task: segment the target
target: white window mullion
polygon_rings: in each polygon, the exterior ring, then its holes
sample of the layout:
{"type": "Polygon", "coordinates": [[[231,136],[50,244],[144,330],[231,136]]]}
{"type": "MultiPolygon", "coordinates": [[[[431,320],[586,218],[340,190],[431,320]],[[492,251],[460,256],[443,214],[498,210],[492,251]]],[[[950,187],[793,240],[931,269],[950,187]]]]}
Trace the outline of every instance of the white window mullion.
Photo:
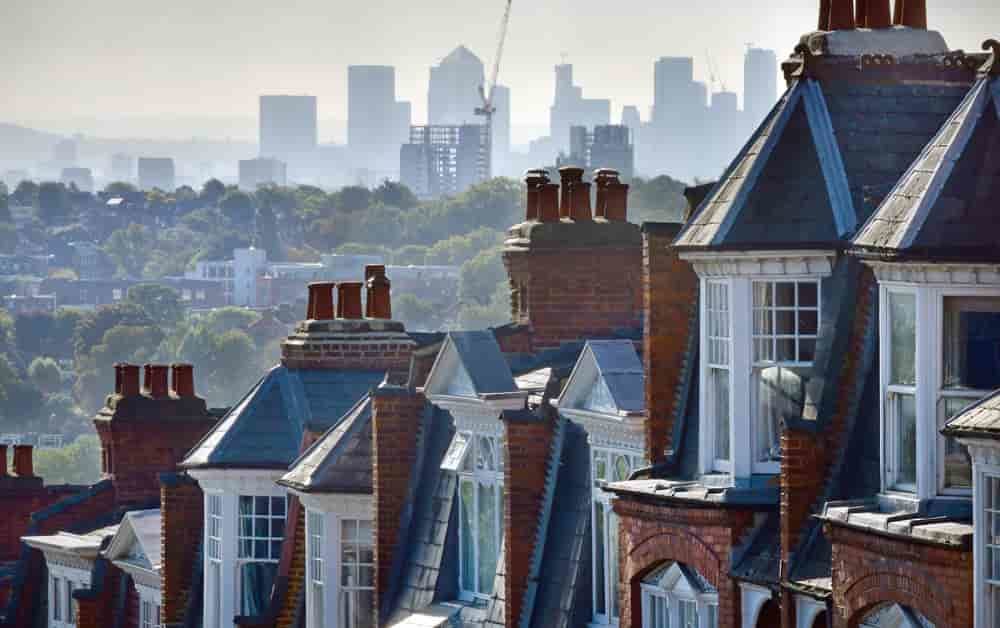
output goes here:
{"type": "Polygon", "coordinates": [[[748,478],[752,475],[753,441],[749,417],[753,416],[751,406],[750,384],[752,356],[752,283],[748,278],[734,278],[730,284],[730,347],[731,355],[730,382],[730,424],[731,434],[730,441],[732,468],[732,473],[735,478],[748,478]]]}
{"type": "Polygon", "coordinates": [[[916,402],[917,437],[917,496],[922,499],[928,499],[934,497],[937,491],[937,445],[936,412],[934,411],[937,386],[934,378],[935,368],[934,363],[940,359],[936,347],[940,347],[940,327],[937,312],[940,295],[937,291],[928,287],[921,287],[916,291],[917,315],[916,319],[917,337],[915,362],[917,371],[916,402]]]}

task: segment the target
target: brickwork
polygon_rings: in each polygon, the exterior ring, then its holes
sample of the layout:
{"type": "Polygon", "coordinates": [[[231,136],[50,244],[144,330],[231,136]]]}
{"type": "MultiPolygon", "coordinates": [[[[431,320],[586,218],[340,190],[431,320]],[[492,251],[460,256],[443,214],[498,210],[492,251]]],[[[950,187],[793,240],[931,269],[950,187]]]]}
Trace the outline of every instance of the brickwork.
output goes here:
{"type": "Polygon", "coordinates": [[[124,573],[113,567],[105,561],[104,569],[98,568],[93,572],[102,578],[92,583],[89,589],[74,591],[74,598],[77,602],[77,628],[107,628],[115,625],[115,606],[114,599],[120,585],[120,579],[126,577],[124,573]]]}
{"type": "Polygon", "coordinates": [[[423,395],[402,388],[380,387],[373,396],[373,482],[375,509],[375,564],[376,614],[382,616],[381,610],[386,608],[392,566],[397,554],[401,523],[417,456],[418,439],[425,402],[423,395]]]}
{"type": "Polygon", "coordinates": [[[868,612],[881,603],[892,602],[908,606],[921,613],[939,628],[970,628],[973,624],[973,559],[971,551],[965,548],[951,548],[884,536],[827,523],[826,532],[832,543],[833,605],[832,628],[856,628],[868,612]]]}
{"type": "Polygon", "coordinates": [[[79,492],[83,487],[71,486],[57,486],[43,487],[43,478],[0,477],[0,510],[3,514],[0,518],[0,562],[13,561],[19,557],[21,549],[20,538],[27,533],[31,522],[31,514],[47,507],[65,497],[79,492]]]}
{"type": "Polygon", "coordinates": [[[669,246],[680,230],[681,224],[648,223],[643,226],[643,303],[644,317],[643,360],[648,383],[645,387],[647,418],[645,422],[646,458],[653,464],[662,462],[667,451],[672,447],[673,423],[680,401],[682,379],[688,362],[693,358],[689,351],[689,339],[697,307],[698,279],[690,264],[679,259],[669,246]]]}
{"type": "Polygon", "coordinates": [[[204,499],[202,491],[197,482],[185,475],[170,473],[161,477],[161,584],[163,620],[165,624],[183,622],[185,610],[190,598],[196,555],[195,549],[201,544],[204,515],[204,499]]]}
{"type": "Polygon", "coordinates": [[[275,628],[295,628],[299,608],[298,602],[304,590],[306,578],[305,574],[306,562],[304,547],[305,531],[305,509],[298,502],[297,498],[292,497],[298,507],[290,508],[289,515],[295,517],[294,525],[290,527],[291,535],[286,534],[285,545],[291,545],[291,557],[286,578],[287,583],[275,623],[275,628]]]}
{"type": "Polygon", "coordinates": [[[620,518],[619,554],[621,579],[620,588],[621,610],[620,627],[625,628],[642,628],[641,601],[641,580],[654,569],[669,561],[680,562],[696,570],[719,591],[719,628],[738,628],[740,624],[740,596],[737,582],[729,576],[732,550],[752,524],[754,516],[751,511],[716,508],[691,508],[662,504],[655,504],[620,496],[614,503],[614,509],[620,518]]]}
{"type": "Polygon", "coordinates": [[[548,465],[550,457],[554,428],[552,420],[505,418],[504,518],[504,535],[506,554],[505,598],[507,602],[505,612],[505,623],[508,628],[519,627],[525,594],[529,581],[531,563],[539,533],[539,522],[544,500],[548,465]]]}
{"type": "Polygon", "coordinates": [[[400,322],[381,320],[339,320],[308,320],[300,322],[294,333],[282,343],[282,363],[289,368],[342,369],[349,370],[385,370],[399,378],[409,373],[414,344],[400,322]]]}

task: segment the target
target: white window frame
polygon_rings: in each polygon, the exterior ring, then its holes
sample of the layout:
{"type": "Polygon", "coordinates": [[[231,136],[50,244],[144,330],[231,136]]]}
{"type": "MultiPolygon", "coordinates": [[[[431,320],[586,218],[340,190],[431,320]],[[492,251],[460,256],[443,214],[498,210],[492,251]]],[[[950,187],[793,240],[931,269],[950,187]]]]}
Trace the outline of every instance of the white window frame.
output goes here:
{"type": "Polygon", "coordinates": [[[944,365],[944,301],[946,297],[975,297],[1000,298],[1000,286],[973,286],[880,280],[879,295],[880,388],[881,462],[883,492],[917,500],[935,499],[970,499],[974,489],[944,488],[944,450],[947,438],[941,435],[943,404],[945,398],[968,398],[970,403],[992,391],[948,391],[943,387],[944,365]],[[898,387],[889,385],[891,353],[888,346],[891,338],[888,310],[889,293],[910,293],[916,296],[916,385],[912,387],[898,387]],[[904,392],[915,394],[917,430],[917,465],[915,486],[901,486],[896,483],[893,469],[895,453],[893,449],[895,423],[888,404],[889,392],[904,392]]]}
{"type": "Polygon", "coordinates": [[[734,344],[733,288],[731,280],[707,279],[702,281],[701,319],[701,351],[700,355],[704,356],[701,377],[701,403],[703,422],[702,454],[704,471],[729,473],[733,472],[732,435],[734,429],[733,398],[733,360],[734,344]],[[717,427],[718,419],[714,411],[716,405],[710,393],[713,372],[728,373],[729,405],[730,451],[728,460],[716,457],[717,427]],[[725,308],[710,308],[709,297],[713,287],[723,288],[724,292],[725,308]],[[713,342],[725,348],[726,355],[723,360],[711,360],[713,342]],[[713,316],[725,317],[724,329],[712,330],[713,316]]]}
{"type": "Polygon", "coordinates": [[[974,467],[974,490],[973,495],[974,517],[974,590],[975,628],[1000,628],[993,623],[990,605],[990,592],[994,587],[1000,595],[1000,580],[991,582],[987,580],[986,560],[989,534],[987,529],[986,504],[985,490],[987,481],[992,479],[1000,482],[1000,460],[995,459],[990,463],[975,462],[974,467]]]}
{"type": "MultiPolygon", "coordinates": [[[[898,480],[898,468],[901,455],[897,448],[900,416],[897,409],[902,396],[912,397],[916,406],[919,385],[921,381],[920,362],[923,357],[920,343],[921,315],[920,302],[915,287],[884,286],[880,290],[879,327],[880,347],[880,378],[882,391],[880,409],[883,436],[881,445],[883,464],[883,487],[894,492],[915,493],[918,484],[902,483],[898,480]],[[914,346],[915,354],[915,381],[913,385],[894,384],[890,383],[892,370],[892,325],[890,299],[892,295],[901,295],[912,296],[914,300],[915,318],[914,346]]],[[[920,423],[918,412],[917,429],[919,442],[920,423]]],[[[918,461],[916,474],[920,473],[918,461]]],[[[916,454],[919,459],[919,443],[916,454]]]]}
{"type": "MultiPolygon", "coordinates": [[[[372,520],[345,517],[337,517],[339,539],[338,544],[339,552],[337,557],[339,577],[336,588],[337,598],[338,622],[345,609],[343,602],[347,594],[364,591],[371,591],[374,600],[375,583],[374,542],[374,525],[372,520]],[[370,584],[357,584],[349,585],[343,581],[343,574],[351,567],[357,570],[359,574],[367,571],[371,578],[370,584]],[[350,531],[354,531],[354,536],[350,540],[355,547],[353,553],[357,557],[353,564],[347,564],[344,558],[345,554],[346,534],[350,531]],[[370,562],[362,560],[360,549],[370,545],[372,558],[370,562]],[[361,531],[361,523],[367,523],[370,534],[368,539],[363,538],[361,531]]],[[[355,616],[353,620],[349,619],[347,624],[341,626],[335,622],[326,626],[334,625],[340,628],[356,628],[351,624],[359,622],[355,616]]]]}
{"type": "Polygon", "coordinates": [[[88,570],[52,562],[47,557],[46,561],[49,574],[47,586],[48,588],[49,606],[48,616],[50,628],[74,628],[77,624],[77,604],[73,596],[74,591],[90,588],[90,574],[88,570]]]}
{"type": "Polygon", "coordinates": [[[468,440],[468,445],[463,462],[458,470],[457,498],[459,509],[459,555],[458,586],[460,599],[467,601],[488,600],[493,593],[493,582],[489,583],[491,593],[485,593],[484,583],[479,581],[479,538],[480,486],[486,486],[495,489],[497,502],[494,509],[498,534],[496,541],[498,561],[502,550],[504,531],[504,501],[503,496],[504,478],[503,443],[500,434],[477,431],[462,432],[468,440]],[[473,486],[473,501],[471,522],[472,534],[473,563],[476,567],[472,575],[473,589],[465,588],[464,558],[465,541],[462,523],[462,485],[469,483],[473,486]],[[491,440],[493,444],[495,470],[476,469],[479,443],[482,438],[491,440]]]}
{"type": "Polygon", "coordinates": [[[140,598],[140,621],[139,628],[163,628],[162,613],[162,608],[160,604],[153,600],[145,598],[140,598]]]}
{"type": "Polygon", "coordinates": [[[698,618],[697,628],[718,628],[719,614],[719,601],[717,592],[696,593],[678,585],[686,580],[682,574],[672,588],[666,589],[660,586],[647,583],[641,583],[641,598],[642,628],[684,628],[680,622],[680,605],[693,605],[698,618]],[[652,608],[654,599],[665,601],[668,618],[666,625],[657,622],[657,618],[653,617],[652,608]],[[715,626],[710,623],[714,611],[715,626]]]}
{"type": "Polygon", "coordinates": [[[602,488],[608,481],[618,481],[622,474],[614,474],[614,464],[616,460],[624,459],[628,466],[623,479],[627,479],[631,472],[644,465],[642,451],[611,448],[591,445],[591,459],[592,501],[591,507],[592,555],[592,606],[593,612],[591,626],[618,625],[620,616],[618,582],[618,547],[614,541],[617,537],[617,518],[612,509],[613,496],[602,488]],[[595,517],[598,507],[602,508],[604,538],[599,538],[595,517]],[[598,613],[598,596],[603,591],[605,613],[598,613]],[[597,462],[603,456],[605,467],[604,477],[600,477],[597,462]],[[599,573],[596,568],[599,550],[604,567],[599,573]]]}
{"type": "MultiPolygon", "coordinates": [[[[830,275],[824,266],[824,272],[769,274],[746,273],[748,274],[702,276],[700,306],[700,397],[699,401],[701,422],[699,464],[702,474],[728,473],[731,480],[746,479],[756,474],[780,474],[780,460],[756,461],[757,411],[753,382],[755,370],[760,366],[754,363],[753,346],[753,285],[758,282],[777,283],[815,283],[817,287],[817,340],[823,327],[822,312],[824,279],[830,275]],[[729,345],[728,366],[709,362],[709,313],[708,302],[709,287],[713,285],[727,285],[729,313],[729,345]],[[710,371],[727,367],[729,371],[730,457],[728,461],[715,458],[715,417],[712,411],[714,400],[710,390],[710,371]]],[[[813,363],[774,363],[774,367],[809,368],[813,363]]]]}
{"type": "Polygon", "coordinates": [[[281,546],[287,526],[289,503],[287,495],[257,494],[239,494],[237,498],[237,552],[235,564],[236,610],[237,615],[243,613],[239,606],[243,596],[240,572],[243,567],[250,564],[261,563],[277,565],[280,561],[281,546]],[[243,516],[240,509],[240,502],[244,499],[254,499],[254,509],[251,517],[253,530],[251,536],[243,536],[242,523],[243,516]],[[265,519],[268,523],[268,536],[256,536],[256,519],[265,519]],[[268,509],[266,516],[259,514],[256,510],[256,499],[267,499],[268,509]],[[264,557],[253,555],[258,542],[266,543],[268,556],[264,557]],[[275,500],[284,500],[284,511],[276,516],[274,508],[275,500]],[[282,536],[274,536],[273,523],[278,520],[282,521],[282,536]],[[248,556],[243,556],[240,546],[243,542],[250,543],[252,554],[248,556]],[[279,543],[277,555],[274,555],[273,543],[279,543]]]}
{"type": "Polygon", "coordinates": [[[327,574],[329,567],[325,548],[338,549],[336,545],[329,543],[326,517],[323,512],[307,509],[306,514],[306,604],[307,608],[306,621],[307,628],[321,628],[327,625],[331,626],[328,605],[329,578],[327,574]],[[317,603],[317,589],[320,597],[317,603]]]}

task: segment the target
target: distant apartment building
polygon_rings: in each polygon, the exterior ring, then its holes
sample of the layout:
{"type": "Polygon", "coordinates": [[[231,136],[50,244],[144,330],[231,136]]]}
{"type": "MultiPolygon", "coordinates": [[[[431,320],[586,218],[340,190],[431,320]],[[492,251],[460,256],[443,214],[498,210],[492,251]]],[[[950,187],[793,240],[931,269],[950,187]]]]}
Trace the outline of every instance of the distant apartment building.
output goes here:
{"type": "Polygon", "coordinates": [[[0,276],[24,276],[43,277],[47,276],[52,263],[53,257],[50,255],[36,255],[6,254],[0,256],[0,276]]]}
{"type": "Polygon", "coordinates": [[[227,305],[223,297],[220,282],[178,277],[166,277],[153,281],[130,279],[85,279],[49,278],[42,281],[39,286],[38,294],[53,295],[59,307],[68,306],[87,309],[116,303],[126,299],[129,289],[135,285],[153,283],[166,286],[176,290],[183,306],[193,308],[209,308],[227,305]]]}
{"type": "Polygon", "coordinates": [[[172,158],[163,158],[141,157],[138,160],[138,180],[140,189],[146,191],[157,189],[167,192],[173,192],[176,187],[175,181],[176,177],[174,161],[172,158]]]}
{"type": "Polygon", "coordinates": [[[778,96],[778,63],[775,51],[751,47],[746,50],[744,62],[744,109],[749,127],[756,127],[776,103],[778,96]]]}
{"type": "Polygon", "coordinates": [[[484,125],[440,126],[411,126],[410,142],[402,146],[400,152],[400,180],[420,198],[435,198],[458,194],[475,184],[485,180],[488,169],[484,125]]]}
{"type": "Polygon", "coordinates": [[[590,130],[582,126],[572,126],[570,132],[571,149],[569,155],[559,157],[558,165],[574,165],[590,170],[608,168],[618,171],[622,180],[630,181],[634,174],[634,146],[631,141],[629,128],[623,125],[600,125],[590,130]]]}
{"type": "Polygon", "coordinates": [[[112,181],[119,182],[131,182],[135,176],[135,160],[133,156],[127,154],[117,153],[110,157],[110,177],[112,181]]]}
{"type": "Polygon", "coordinates": [[[253,192],[260,186],[273,185],[285,186],[287,179],[287,167],[285,163],[277,159],[271,158],[258,158],[246,160],[240,160],[238,168],[239,188],[244,191],[253,192]]]}
{"type": "Polygon", "coordinates": [[[41,314],[53,314],[56,310],[56,296],[49,294],[19,295],[14,294],[3,296],[4,307],[11,316],[41,314]]]}
{"type": "Polygon", "coordinates": [[[573,66],[569,64],[560,64],[555,67],[556,82],[554,102],[550,109],[550,135],[558,151],[564,152],[569,149],[570,126],[592,127],[610,124],[610,99],[589,99],[583,97],[582,88],[574,84],[573,75],[573,66]]]}
{"type": "Polygon", "coordinates": [[[494,88],[493,99],[493,105],[495,109],[493,116],[492,151],[491,172],[493,176],[506,173],[510,170],[508,166],[511,149],[511,91],[509,87],[498,85],[494,88]]]}
{"type": "Polygon", "coordinates": [[[375,180],[379,173],[395,172],[398,166],[398,148],[407,141],[411,119],[411,106],[409,102],[396,100],[395,77],[395,68],[391,66],[354,65],[348,67],[348,145],[353,162],[357,167],[376,172],[375,180]]]}
{"type": "Polygon", "coordinates": [[[259,149],[261,157],[274,158],[284,161],[294,171],[296,167],[314,158],[318,142],[317,107],[317,100],[315,96],[301,95],[261,95],[259,101],[259,149]]]}
{"type": "Polygon", "coordinates": [[[72,185],[76,187],[80,191],[89,193],[94,191],[94,179],[93,174],[90,168],[72,167],[62,168],[60,177],[60,181],[68,187],[72,185]]]}

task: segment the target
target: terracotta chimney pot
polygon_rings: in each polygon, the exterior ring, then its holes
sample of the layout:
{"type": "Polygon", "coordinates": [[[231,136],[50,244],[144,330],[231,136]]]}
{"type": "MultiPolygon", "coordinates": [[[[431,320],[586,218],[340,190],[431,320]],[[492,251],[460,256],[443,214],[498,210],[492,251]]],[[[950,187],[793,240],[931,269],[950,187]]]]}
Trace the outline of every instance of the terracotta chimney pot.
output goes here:
{"type": "Polygon", "coordinates": [[[26,478],[34,477],[33,468],[33,447],[30,445],[14,445],[14,474],[19,477],[26,478]]]}
{"type": "Polygon", "coordinates": [[[560,217],[559,197],[560,185],[553,183],[545,183],[540,185],[539,192],[538,209],[538,220],[542,222],[558,222],[560,217]]]}
{"type": "Polygon", "coordinates": [[[0,478],[8,477],[7,446],[6,444],[0,444],[0,478]]]}
{"type": "Polygon", "coordinates": [[[829,26],[829,30],[853,30],[856,26],[854,14],[853,0],[830,0],[831,4],[830,9],[829,26]]]}
{"type": "Polygon", "coordinates": [[[896,0],[894,20],[894,24],[912,28],[926,30],[928,26],[927,9],[926,0],[896,0]]]}
{"type": "Polygon", "coordinates": [[[336,284],[332,282],[317,282],[308,284],[308,292],[307,319],[312,320],[329,320],[334,318],[334,311],[333,294],[336,284]]]}
{"type": "Polygon", "coordinates": [[[543,185],[549,183],[548,172],[543,169],[528,170],[525,176],[526,188],[526,221],[537,221],[539,218],[539,212],[540,190],[543,185]]]}
{"type": "Polygon", "coordinates": [[[831,30],[830,25],[830,10],[831,0],[820,0],[820,5],[818,27],[818,31],[827,31],[831,30]]]}
{"type": "Polygon", "coordinates": [[[386,275],[385,265],[370,265],[365,268],[366,284],[366,302],[365,317],[372,319],[391,319],[391,283],[386,275]]]}
{"type": "Polygon", "coordinates": [[[573,182],[570,189],[571,199],[571,218],[577,222],[591,221],[593,217],[591,207],[591,183],[582,181],[573,182]]]}
{"type": "Polygon", "coordinates": [[[572,188],[574,184],[582,182],[584,171],[581,167],[567,166],[559,169],[561,189],[561,195],[559,207],[559,214],[560,218],[571,218],[573,214],[572,195],[572,188]]]}
{"type": "Polygon", "coordinates": [[[190,364],[174,364],[171,366],[172,376],[172,393],[179,398],[190,398],[195,396],[195,390],[193,374],[193,366],[190,364]]]}
{"type": "Polygon", "coordinates": [[[361,300],[363,284],[360,282],[342,282],[337,285],[338,296],[337,309],[337,318],[353,320],[361,319],[363,314],[361,300]]]}
{"type": "Polygon", "coordinates": [[[151,397],[155,399],[160,399],[168,396],[168,375],[169,369],[166,365],[156,364],[148,364],[144,366],[145,374],[145,381],[144,392],[151,397]]]}
{"type": "Polygon", "coordinates": [[[126,363],[122,363],[116,366],[116,380],[120,375],[121,381],[121,387],[116,389],[116,393],[124,397],[133,397],[141,394],[140,387],[140,374],[138,365],[126,363]]]}
{"type": "Polygon", "coordinates": [[[888,28],[892,25],[891,16],[890,0],[858,0],[857,18],[858,26],[871,29],[884,29],[888,28]]]}

